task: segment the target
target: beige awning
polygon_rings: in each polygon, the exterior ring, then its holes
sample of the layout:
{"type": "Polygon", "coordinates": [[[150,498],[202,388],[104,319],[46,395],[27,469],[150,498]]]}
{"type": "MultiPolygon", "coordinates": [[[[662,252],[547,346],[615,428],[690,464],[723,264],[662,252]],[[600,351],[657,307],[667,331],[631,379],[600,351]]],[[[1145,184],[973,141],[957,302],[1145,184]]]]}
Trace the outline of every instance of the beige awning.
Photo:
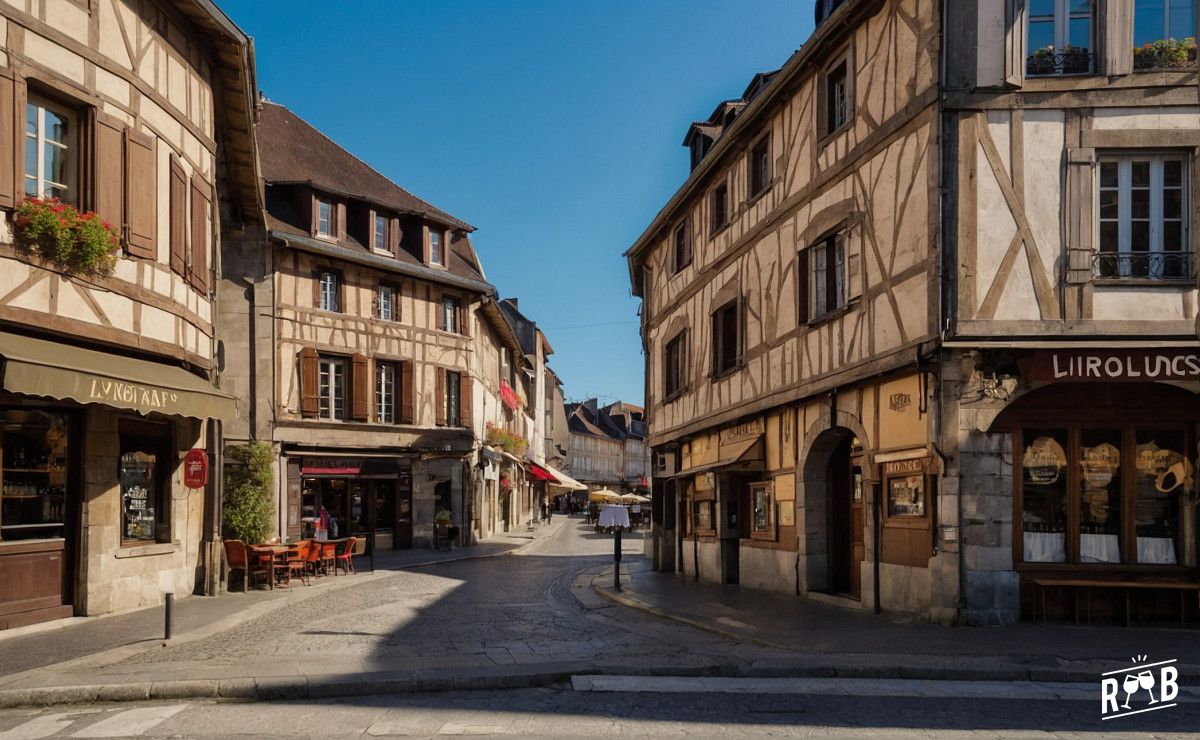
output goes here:
{"type": "Polygon", "coordinates": [[[11,392],[132,410],[145,414],[154,412],[169,415],[201,419],[209,418],[232,419],[237,417],[237,399],[180,367],[79,347],[69,344],[4,332],[0,332],[0,356],[4,357],[3,388],[11,392]]]}
{"type": "Polygon", "coordinates": [[[542,465],[546,470],[559,480],[558,484],[553,482],[548,483],[548,488],[566,489],[559,492],[559,494],[571,491],[584,491],[588,490],[587,486],[582,484],[558,470],[548,465],[542,465]]]}
{"type": "Polygon", "coordinates": [[[762,444],[763,439],[760,435],[743,441],[729,445],[724,449],[722,458],[715,462],[703,464],[679,471],[678,476],[688,476],[724,468],[734,468],[747,471],[764,469],[765,457],[762,444]]]}

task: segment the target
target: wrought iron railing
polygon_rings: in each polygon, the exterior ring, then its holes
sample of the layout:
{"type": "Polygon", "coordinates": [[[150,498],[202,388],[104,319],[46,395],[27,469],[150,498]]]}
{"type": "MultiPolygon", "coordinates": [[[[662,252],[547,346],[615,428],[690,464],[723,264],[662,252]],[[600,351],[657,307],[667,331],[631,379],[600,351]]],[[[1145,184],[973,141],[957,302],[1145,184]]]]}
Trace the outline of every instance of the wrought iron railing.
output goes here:
{"type": "Polygon", "coordinates": [[[1026,58],[1026,75],[1031,76],[1060,75],[1071,74],[1087,74],[1092,72],[1094,68],[1095,55],[1087,49],[1071,47],[1066,47],[1061,50],[1054,50],[1051,46],[1038,50],[1026,58]]]}
{"type": "Polygon", "coordinates": [[[1197,49],[1194,39],[1189,38],[1181,41],[1169,39],[1142,46],[1133,50],[1133,68],[1137,71],[1192,70],[1200,68],[1197,59],[1197,49]]]}
{"type": "Polygon", "coordinates": [[[1136,279],[1181,280],[1193,277],[1193,255],[1189,253],[1109,252],[1099,252],[1092,255],[1096,277],[1119,279],[1123,278],[1136,279]]]}

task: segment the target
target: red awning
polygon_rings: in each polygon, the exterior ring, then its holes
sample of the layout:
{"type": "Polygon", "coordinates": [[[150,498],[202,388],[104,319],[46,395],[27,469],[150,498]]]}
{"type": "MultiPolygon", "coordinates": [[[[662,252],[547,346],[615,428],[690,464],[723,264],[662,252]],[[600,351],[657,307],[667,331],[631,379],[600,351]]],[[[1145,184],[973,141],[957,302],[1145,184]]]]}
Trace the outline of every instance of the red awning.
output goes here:
{"type": "Polygon", "coordinates": [[[534,463],[530,463],[530,475],[533,480],[538,481],[545,481],[559,483],[560,481],[548,471],[534,463]]]}

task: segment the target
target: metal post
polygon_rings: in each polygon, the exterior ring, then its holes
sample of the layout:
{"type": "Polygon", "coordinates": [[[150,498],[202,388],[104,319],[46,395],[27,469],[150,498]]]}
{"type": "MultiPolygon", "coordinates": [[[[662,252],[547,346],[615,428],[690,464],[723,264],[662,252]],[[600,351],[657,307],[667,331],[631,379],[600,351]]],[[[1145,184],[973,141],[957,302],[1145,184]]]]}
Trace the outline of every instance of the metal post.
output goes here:
{"type": "Polygon", "coordinates": [[[621,591],[620,576],[620,564],[622,556],[621,547],[622,527],[616,526],[614,536],[614,591],[621,591]]]}
{"type": "Polygon", "coordinates": [[[172,638],[173,624],[173,611],[174,597],[173,593],[169,592],[165,594],[165,600],[164,605],[165,609],[164,620],[164,639],[168,640],[172,638]]]}

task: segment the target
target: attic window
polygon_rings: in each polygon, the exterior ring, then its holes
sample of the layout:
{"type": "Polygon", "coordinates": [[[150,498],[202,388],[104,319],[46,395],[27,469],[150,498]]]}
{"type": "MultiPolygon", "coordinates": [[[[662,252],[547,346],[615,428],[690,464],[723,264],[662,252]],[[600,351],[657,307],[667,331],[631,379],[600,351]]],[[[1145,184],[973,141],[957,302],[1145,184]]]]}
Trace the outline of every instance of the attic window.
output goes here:
{"type": "Polygon", "coordinates": [[[322,236],[331,236],[333,231],[333,212],[332,203],[329,201],[318,199],[318,219],[316,233],[322,236]]]}
{"type": "Polygon", "coordinates": [[[439,231],[430,230],[429,235],[430,250],[429,253],[430,257],[429,260],[432,264],[445,265],[445,258],[442,240],[443,234],[439,231]]]}

